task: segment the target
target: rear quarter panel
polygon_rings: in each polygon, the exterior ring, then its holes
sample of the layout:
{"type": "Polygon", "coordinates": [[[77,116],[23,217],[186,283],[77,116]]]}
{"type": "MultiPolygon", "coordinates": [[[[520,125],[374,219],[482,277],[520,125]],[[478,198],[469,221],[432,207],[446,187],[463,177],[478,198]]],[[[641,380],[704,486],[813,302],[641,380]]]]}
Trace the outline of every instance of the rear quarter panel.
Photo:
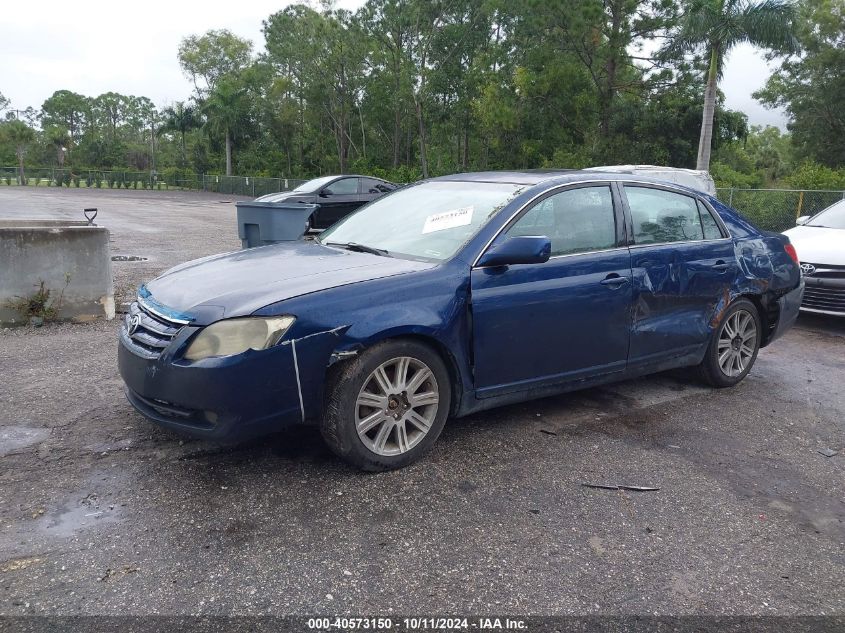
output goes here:
{"type": "Polygon", "coordinates": [[[733,238],[739,270],[732,292],[731,300],[740,294],[756,298],[761,305],[767,329],[763,344],[767,344],[777,321],[777,299],[798,287],[801,282],[801,270],[783,248],[789,242],[785,235],[760,230],[735,210],[723,204],[715,198],[711,197],[707,199],[717,212],[733,238]]]}
{"type": "Polygon", "coordinates": [[[767,281],[765,289],[779,296],[797,287],[800,282],[801,274],[798,266],[785,251],[783,246],[790,242],[785,235],[760,230],[735,210],[723,204],[712,196],[708,200],[718,213],[731,234],[737,247],[737,256],[748,277],[767,281]]]}

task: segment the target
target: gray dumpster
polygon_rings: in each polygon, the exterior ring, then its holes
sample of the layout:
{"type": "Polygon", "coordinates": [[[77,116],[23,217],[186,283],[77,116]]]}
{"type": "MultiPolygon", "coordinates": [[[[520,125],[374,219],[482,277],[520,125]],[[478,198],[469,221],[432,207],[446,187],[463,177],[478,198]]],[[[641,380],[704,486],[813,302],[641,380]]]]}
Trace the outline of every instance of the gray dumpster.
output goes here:
{"type": "Polygon", "coordinates": [[[242,243],[242,248],[248,248],[266,245],[284,241],[291,241],[300,239],[306,231],[308,219],[319,206],[312,204],[290,203],[278,203],[254,200],[237,202],[238,233],[242,243]]]}

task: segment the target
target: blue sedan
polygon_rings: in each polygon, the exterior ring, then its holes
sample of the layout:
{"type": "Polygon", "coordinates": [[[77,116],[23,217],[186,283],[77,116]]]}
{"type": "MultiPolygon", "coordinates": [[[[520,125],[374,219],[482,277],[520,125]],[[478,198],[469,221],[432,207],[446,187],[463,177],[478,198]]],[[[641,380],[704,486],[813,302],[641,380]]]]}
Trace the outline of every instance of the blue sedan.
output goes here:
{"type": "Polygon", "coordinates": [[[696,366],[703,380],[716,387],[733,387],[750,372],[759,351],[793,325],[801,302],[803,283],[794,248],[784,235],[763,232],[711,196],[675,185],[628,175],[574,171],[570,172],[501,172],[460,174],[424,181],[379,198],[323,233],[317,241],[292,242],[212,256],[180,265],[141,287],[120,331],[119,364],[129,402],[146,417],[170,429],[209,439],[228,440],[272,432],[289,423],[315,422],[334,453],[362,469],[381,470],[405,466],[422,456],[436,440],[447,419],[502,405],[684,366],[696,366]]]}

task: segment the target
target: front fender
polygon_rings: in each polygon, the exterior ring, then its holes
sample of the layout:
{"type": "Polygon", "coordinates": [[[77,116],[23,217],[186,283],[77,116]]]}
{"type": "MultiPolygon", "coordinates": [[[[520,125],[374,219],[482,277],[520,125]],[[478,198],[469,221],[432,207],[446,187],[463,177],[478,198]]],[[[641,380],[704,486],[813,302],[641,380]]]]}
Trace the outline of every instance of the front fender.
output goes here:
{"type": "Polygon", "coordinates": [[[305,419],[317,419],[321,414],[327,371],[331,365],[351,358],[378,342],[392,338],[411,336],[427,341],[440,352],[452,372],[460,394],[471,390],[471,363],[469,357],[469,333],[467,309],[469,286],[468,276],[461,266],[443,267],[434,270],[352,284],[278,303],[259,310],[256,314],[294,314],[298,319],[281,345],[290,345],[295,352],[297,375],[305,419]]]}

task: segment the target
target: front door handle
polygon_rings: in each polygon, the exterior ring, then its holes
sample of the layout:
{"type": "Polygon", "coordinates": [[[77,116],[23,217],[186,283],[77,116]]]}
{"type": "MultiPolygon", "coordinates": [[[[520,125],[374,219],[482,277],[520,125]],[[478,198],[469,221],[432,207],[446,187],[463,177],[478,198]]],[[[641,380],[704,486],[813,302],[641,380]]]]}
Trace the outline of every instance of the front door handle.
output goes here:
{"type": "Polygon", "coordinates": [[[718,260],[712,267],[712,269],[721,272],[728,270],[729,266],[730,265],[721,260],[718,260]]]}
{"type": "Polygon", "coordinates": [[[617,288],[629,282],[629,278],[621,276],[615,273],[610,273],[605,279],[600,282],[602,285],[609,286],[612,288],[617,288]]]}

